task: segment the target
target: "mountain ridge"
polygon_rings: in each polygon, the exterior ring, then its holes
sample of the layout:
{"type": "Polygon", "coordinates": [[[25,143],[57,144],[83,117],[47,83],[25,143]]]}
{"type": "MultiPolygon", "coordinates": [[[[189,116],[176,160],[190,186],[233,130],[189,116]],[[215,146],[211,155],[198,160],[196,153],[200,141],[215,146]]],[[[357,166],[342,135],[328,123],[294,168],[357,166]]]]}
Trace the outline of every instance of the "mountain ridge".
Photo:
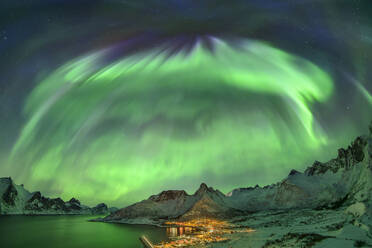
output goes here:
{"type": "Polygon", "coordinates": [[[157,195],[150,196],[147,200],[142,201],[121,209],[114,213],[105,217],[100,221],[132,223],[158,223],[170,219],[186,220],[191,218],[210,217],[226,218],[246,213],[268,210],[303,209],[332,209],[350,205],[359,202],[369,202],[372,198],[372,121],[369,127],[369,134],[357,137],[347,148],[339,148],[337,157],[325,163],[316,161],[302,172],[291,170],[287,177],[280,182],[262,187],[257,186],[245,188],[238,188],[233,190],[226,195],[202,183],[199,188],[194,194],[190,195],[184,190],[172,190],[164,191],[157,195]]]}
{"type": "Polygon", "coordinates": [[[94,207],[89,207],[81,204],[79,200],[72,198],[68,201],[64,201],[60,198],[49,198],[42,195],[40,191],[32,192],[32,193],[25,189],[23,185],[16,185],[10,177],[0,178],[0,215],[66,215],[75,215],[79,214],[88,215],[104,215],[117,210],[114,208],[108,208],[106,204],[102,203],[98,204],[94,207]]]}

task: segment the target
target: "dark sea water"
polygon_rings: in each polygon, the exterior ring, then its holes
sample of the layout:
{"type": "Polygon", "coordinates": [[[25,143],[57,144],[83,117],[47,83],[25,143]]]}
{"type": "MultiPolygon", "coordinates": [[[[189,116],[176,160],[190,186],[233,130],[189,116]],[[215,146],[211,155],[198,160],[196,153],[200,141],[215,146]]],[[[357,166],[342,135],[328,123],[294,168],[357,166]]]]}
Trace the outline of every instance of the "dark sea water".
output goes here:
{"type": "Polygon", "coordinates": [[[94,222],[87,222],[94,217],[90,216],[0,216],[0,248],[84,248],[138,248],[142,247],[138,237],[145,234],[152,242],[156,243],[167,239],[167,233],[165,228],[161,228],[144,225],[136,225],[118,224],[94,222]]]}

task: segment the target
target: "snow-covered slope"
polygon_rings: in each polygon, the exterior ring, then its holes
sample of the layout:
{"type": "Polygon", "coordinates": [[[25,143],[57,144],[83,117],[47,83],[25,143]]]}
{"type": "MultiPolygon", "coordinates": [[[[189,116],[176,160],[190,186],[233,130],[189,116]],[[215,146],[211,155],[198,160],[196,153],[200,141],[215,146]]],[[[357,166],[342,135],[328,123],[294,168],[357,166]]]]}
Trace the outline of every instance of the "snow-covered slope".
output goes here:
{"type": "Polygon", "coordinates": [[[23,185],[15,185],[12,180],[11,178],[0,178],[0,214],[8,213],[11,214],[21,214],[25,208],[27,202],[32,196],[32,194],[28,191],[23,188],[23,185]]]}
{"type": "Polygon", "coordinates": [[[53,199],[45,197],[39,192],[31,193],[24,188],[23,185],[16,185],[11,178],[0,178],[0,215],[17,214],[25,214],[29,215],[38,214],[36,215],[45,214],[94,214],[92,215],[106,214],[110,213],[107,206],[102,203],[92,208],[81,204],[79,200],[73,198],[65,203],[61,198],[55,198],[53,199]]]}
{"type": "Polygon", "coordinates": [[[347,206],[359,202],[369,203],[372,198],[372,122],[369,135],[359,137],[346,149],[339,149],[337,158],[333,159],[326,163],[316,162],[303,173],[293,170],[289,173],[288,177],[276,184],[264,187],[238,188],[226,195],[217,190],[202,184],[197,192],[190,196],[184,191],[165,191],[148,199],[119,210],[103,219],[103,221],[108,221],[132,223],[157,223],[165,219],[186,219],[204,217],[228,217],[253,212],[268,210],[299,209],[336,209],[342,206],[347,206]]]}
{"type": "Polygon", "coordinates": [[[106,221],[125,222],[132,223],[153,223],[155,219],[166,218],[175,218],[179,216],[192,206],[196,200],[193,196],[188,195],[185,191],[170,190],[168,191],[164,191],[157,195],[153,195],[147,199],[127,207],[119,210],[103,219],[106,221]]]}
{"type": "Polygon", "coordinates": [[[189,208],[186,212],[179,216],[179,220],[187,220],[199,218],[204,217],[215,218],[213,217],[223,218],[227,218],[232,216],[241,214],[242,212],[234,208],[229,206],[226,201],[227,199],[225,195],[221,192],[210,187],[203,183],[193,196],[197,199],[191,208],[189,208]]]}
{"type": "Polygon", "coordinates": [[[336,208],[344,204],[351,204],[360,201],[366,201],[370,200],[372,196],[371,145],[371,136],[360,136],[346,149],[339,149],[338,153],[338,157],[326,163],[322,163],[317,161],[303,173],[298,172],[293,170],[283,181],[272,186],[236,189],[228,194],[230,204],[236,208],[248,211],[254,211],[274,209],[311,208],[336,208]]]}

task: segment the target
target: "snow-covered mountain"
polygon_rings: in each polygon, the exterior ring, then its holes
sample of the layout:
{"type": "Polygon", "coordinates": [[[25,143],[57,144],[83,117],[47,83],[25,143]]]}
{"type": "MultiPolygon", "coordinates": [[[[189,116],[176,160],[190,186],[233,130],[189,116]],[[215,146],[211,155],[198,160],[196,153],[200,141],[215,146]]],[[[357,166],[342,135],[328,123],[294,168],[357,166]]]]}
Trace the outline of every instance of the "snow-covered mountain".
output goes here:
{"type": "Polygon", "coordinates": [[[275,209],[308,208],[335,208],[341,205],[370,200],[372,195],[372,181],[371,136],[360,136],[346,149],[338,149],[338,157],[327,162],[323,163],[317,161],[303,173],[292,170],[286,179],[274,185],[264,187],[246,188],[235,189],[228,194],[230,204],[238,209],[252,211],[275,209]]]}
{"type": "Polygon", "coordinates": [[[8,178],[0,178],[0,215],[19,214],[35,215],[50,214],[75,214],[98,215],[102,215],[110,213],[110,212],[106,204],[102,203],[92,208],[81,204],[79,200],[73,198],[65,203],[61,198],[55,198],[53,199],[45,197],[39,192],[34,192],[32,193],[26,190],[23,185],[16,185],[10,177],[8,178]]]}
{"type": "Polygon", "coordinates": [[[219,191],[207,186],[206,184],[202,183],[197,191],[192,195],[187,194],[184,190],[174,190],[164,191],[157,195],[151,196],[147,199],[120,210],[104,218],[103,221],[113,222],[136,223],[157,223],[160,221],[171,219],[180,219],[184,220],[199,217],[223,217],[232,216],[240,211],[230,207],[225,201],[227,199],[225,195],[219,191]]]}
{"type": "Polygon", "coordinates": [[[157,223],[167,219],[187,219],[201,217],[227,217],[265,210],[304,209],[334,209],[360,202],[369,202],[372,198],[372,122],[368,135],[357,137],[347,149],[339,148],[337,157],[325,163],[315,161],[313,165],[307,168],[304,173],[292,170],[287,177],[280,182],[269,186],[244,188],[235,189],[226,195],[204,184],[192,195],[188,195],[185,191],[178,191],[174,190],[164,191],[147,199],[120,210],[104,218],[103,221],[133,223],[157,223]]]}

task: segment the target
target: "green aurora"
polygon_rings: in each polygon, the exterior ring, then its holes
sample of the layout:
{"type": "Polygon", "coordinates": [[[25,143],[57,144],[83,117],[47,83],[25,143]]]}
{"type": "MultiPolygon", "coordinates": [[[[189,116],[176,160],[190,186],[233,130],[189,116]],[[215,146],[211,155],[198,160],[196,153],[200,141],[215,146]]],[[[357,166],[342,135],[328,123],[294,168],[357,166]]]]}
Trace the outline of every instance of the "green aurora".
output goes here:
{"type": "MultiPolygon", "coordinates": [[[[326,135],[313,112],[313,108],[329,102],[332,98],[335,88],[331,75],[311,62],[259,41],[245,40],[236,46],[217,38],[213,38],[214,50],[208,49],[199,41],[191,52],[181,51],[175,54],[170,53],[166,45],[129,55],[108,65],[103,62],[110,49],[85,55],[67,63],[51,73],[35,87],[25,103],[24,112],[27,120],[13,149],[8,171],[17,171],[16,181],[24,183],[32,190],[44,189],[48,196],[77,197],[87,204],[92,204],[102,201],[121,206],[143,199],[164,189],[179,189],[194,190],[200,182],[205,182],[227,192],[235,187],[270,184],[279,181],[293,168],[302,170],[315,159],[328,159],[336,154],[328,149],[347,143],[354,134],[351,123],[348,128],[349,134],[332,140],[326,135]]],[[[370,102],[371,97],[366,89],[361,89],[370,102]]]]}

